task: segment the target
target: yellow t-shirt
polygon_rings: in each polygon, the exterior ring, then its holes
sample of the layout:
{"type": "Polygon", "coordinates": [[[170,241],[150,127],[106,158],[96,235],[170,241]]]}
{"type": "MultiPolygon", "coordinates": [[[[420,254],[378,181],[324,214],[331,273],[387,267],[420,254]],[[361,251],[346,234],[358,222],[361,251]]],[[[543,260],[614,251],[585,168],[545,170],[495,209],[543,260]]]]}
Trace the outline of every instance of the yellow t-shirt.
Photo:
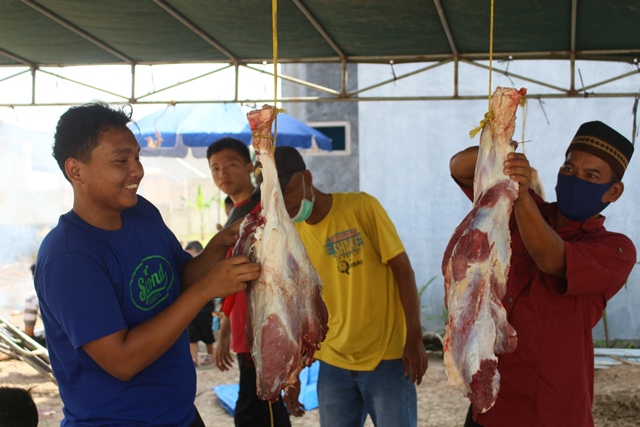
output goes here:
{"type": "Polygon", "coordinates": [[[343,369],[367,371],[375,369],[381,360],[402,358],[406,334],[406,325],[397,283],[387,262],[405,250],[394,226],[383,207],[374,197],[362,192],[358,193],[333,193],[333,203],[327,216],[318,224],[310,225],[305,222],[295,224],[310,259],[324,283],[323,296],[329,315],[327,336],[320,349],[314,356],[320,360],[343,369]]]}

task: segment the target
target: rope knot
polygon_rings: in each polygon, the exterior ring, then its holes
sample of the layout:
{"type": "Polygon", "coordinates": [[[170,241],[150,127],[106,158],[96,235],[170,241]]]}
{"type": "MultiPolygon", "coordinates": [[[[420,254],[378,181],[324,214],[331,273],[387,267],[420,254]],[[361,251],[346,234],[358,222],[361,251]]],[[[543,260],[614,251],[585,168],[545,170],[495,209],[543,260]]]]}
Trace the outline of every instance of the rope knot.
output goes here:
{"type": "Polygon", "coordinates": [[[489,110],[489,111],[485,113],[484,117],[480,122],[479,126],[473,129],[469,132],[470,138],[473,139],[484,127],[488,122],[490,124],[492,133],[493,133],[493,118],[491,110],[489,110]]]}

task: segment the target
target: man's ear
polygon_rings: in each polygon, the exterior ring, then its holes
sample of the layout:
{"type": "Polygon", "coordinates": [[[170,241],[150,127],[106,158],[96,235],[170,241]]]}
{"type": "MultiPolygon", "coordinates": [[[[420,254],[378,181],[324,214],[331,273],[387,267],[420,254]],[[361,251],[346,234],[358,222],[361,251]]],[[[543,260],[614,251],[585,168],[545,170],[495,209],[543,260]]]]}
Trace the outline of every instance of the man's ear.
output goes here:
{"type": "Polygon", "coordinates": [[[252,162],[248,162],[247,165],[247,171],[250,173],[254,172],[254,164],[252,162]]]}
{"type": "Polygon", "coordinates": [[[303,171],[302,172],[305,184],[312,185],[313,185],[313,180],[311,172],[307,169],[306,169],[303,171]]]}
{"type": "Polygon", "coordinates": [[[69,179],[73,183],[77,183],[81,182],[81,167],[80,163],[77,159],[73,158],[69,158],[64,162],[65,169],[65,173],[69,179]]]}
{"type": "Polygon", "coordinates": [[[624,191],[624,184],[620,181],[614,183],[612,187],[603,195],[602,200],[603,203],[610,202],[615,202],[620,198],[624,191]]]}

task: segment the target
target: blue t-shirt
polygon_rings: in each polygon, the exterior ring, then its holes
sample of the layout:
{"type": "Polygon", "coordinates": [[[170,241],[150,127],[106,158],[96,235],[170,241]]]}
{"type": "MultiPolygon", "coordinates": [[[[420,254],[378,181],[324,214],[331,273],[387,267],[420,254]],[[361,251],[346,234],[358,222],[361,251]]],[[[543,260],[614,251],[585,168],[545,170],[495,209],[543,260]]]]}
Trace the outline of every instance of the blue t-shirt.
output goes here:
{"type": "Polygon", "coordinates": [[[163,311],[178,298],[184,265],[191,255],[184,251],[175,236],[164,223],[158,210],[140,195],[137,205],[122,212],[123,227],[116,231],[101,230],[87,223],[71,211],[61,216],[58,224],[43,240],[36,263],[35,284],[40,303],[52,368],[57,379],[65,417],[62,426],[189,426],[195,419],[194,403],[196,387],[196,376],[189,350],[189,342],[186,330],[165,354],[128,381],[122,381],[105,372],[81,347],[87,343],[121,330],[133,328],[163,311]]]}

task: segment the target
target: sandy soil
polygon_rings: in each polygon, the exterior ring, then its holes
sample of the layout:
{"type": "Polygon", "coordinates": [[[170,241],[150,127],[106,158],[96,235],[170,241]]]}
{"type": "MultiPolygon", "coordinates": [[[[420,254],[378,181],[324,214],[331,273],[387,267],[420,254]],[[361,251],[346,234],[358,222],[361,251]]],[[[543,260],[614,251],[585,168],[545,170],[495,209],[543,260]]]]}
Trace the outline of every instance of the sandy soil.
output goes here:
{"type": "MultiPolygon", "coordinates": [[[[595,381],[595,401],[593,410],[596,427],[634,427],[640,425],[640,366],[622,364],[605,370],[596,370],[595,381]]],[[[469,403],[457,390],[447,385],[441,355],[437,353],[430,354],[429,368],[422,384],[418,388],[418,425],[422,427],[461,427],[469,403]]],[[[56,386],[23,361],[7,358],[0,354],[0,384],[8,386],[18,386],[32,389],[32,394],[40,413],[40,427],[58,426],[62,418],[62,405],[56,386]]],[[[213,390],[214,385],[237,383],[237,368],[227,372],[220,372],[214,367],[199,367],[197,371],[198,375],[198,386],[196,404],[207,426],[233,427],[233,419],[220,405],[213,390]]],[[[318,426],[318,410],[307,411],[304,417],[292,419],[292,426],[297,427],[305,427],[318,426]]],[[[373,426],[369,419],[365,426],[373,426]]]]}

